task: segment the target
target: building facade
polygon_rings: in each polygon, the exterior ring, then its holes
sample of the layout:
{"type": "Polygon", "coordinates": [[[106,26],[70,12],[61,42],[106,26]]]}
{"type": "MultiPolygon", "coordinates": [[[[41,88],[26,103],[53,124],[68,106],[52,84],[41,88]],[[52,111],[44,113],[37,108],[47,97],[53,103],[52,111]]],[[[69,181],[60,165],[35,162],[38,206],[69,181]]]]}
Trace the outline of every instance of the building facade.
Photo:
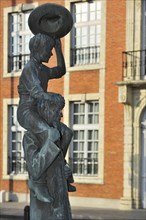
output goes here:
{"type": "MultiPolygon", "coordinates": [[[[145,64],[146,26],[145,22],[146,10],[146,2],[139,0],[135,1],[121,0],[119,5],[118,0],[94,0],[90,1],[84,0],[56,0],[53,2],[64,6],[72,13],[74,24],[71,32],[62,39],[62,43],[66,64],[67,72],[63,78],[49,81],[48,90],[60,93],[64,96],[66,104],[63,113],[63,122],[73,129],[74,136],[69,148],[67,159],[72,168],[77,189],[76,193],[70,193],[70,200],[72,205],[128,209],[135,208],[146,208],[146,77],[145,64]]],[[[1,202],[10,200],[15,201],[25,201],[29,202],[29,191],[27,185],[28,176],[25,161],[22,144],[22,138],[25,131],[18,123],[16,113],[19,100],[17,89],[21,72],[25,64],[29,58],[29,51],[28,46],[30,38],[33,36],[28,27],[27,21],[30,13],[34,8],[41,4],[50,2],[46,0],[7,0],[9,1],[0,0],[0,51],[1,55],[0,62],[0,162],[0,188],[1,202]]],[[[53,57],[49,63],[49,66],[53,66],[57,63],[53,57]]]]}

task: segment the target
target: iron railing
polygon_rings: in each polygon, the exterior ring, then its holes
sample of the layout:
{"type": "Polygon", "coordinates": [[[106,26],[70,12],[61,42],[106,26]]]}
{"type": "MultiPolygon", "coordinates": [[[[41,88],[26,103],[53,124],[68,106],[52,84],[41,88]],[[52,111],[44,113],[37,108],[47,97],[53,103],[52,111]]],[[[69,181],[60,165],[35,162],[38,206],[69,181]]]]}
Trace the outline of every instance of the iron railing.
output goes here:
{"type": "Polygon", "coordinates": [[[18,158],[13,156],[12,158],[8,157],[9,161],[9,169],[8,173],[10,174],[12,173],[16,175],[17,174],[25,174],[27,173],[27,169],[26,162],[24,158],[25,157],[20,157],[18,160],[18,158]]]}
{"type": "Polygon", "coordinates": [[[76,48],[71,48],[71,66],[79,65],[94,64],[99,63],[100,57],[100,47],[98,46],[94,46],[92,47],[76,48]]]}
{"type": "Polygon", "coordinates": [[[30,57],[30,54],[21,54],[17,55],[9,55],[8,58],[8,72],[16,72],[23,69],[23,68],[28,61],[30,57]]]}
{"type": "Polygon", "coordinates": [[[122,58],[123,80],[142,80],[146,79],[146,50],[138,50],[136,51],[131,51],[123,52],[122,54],[122,58]]]}
{"type": "Polygon", "coordinates": [[[69,163],[73,172],[73,174],[80,176],[88,175],[89,176],[94,176],[98,174],[98,158],[70,158],[69,161],[69,163]]]}

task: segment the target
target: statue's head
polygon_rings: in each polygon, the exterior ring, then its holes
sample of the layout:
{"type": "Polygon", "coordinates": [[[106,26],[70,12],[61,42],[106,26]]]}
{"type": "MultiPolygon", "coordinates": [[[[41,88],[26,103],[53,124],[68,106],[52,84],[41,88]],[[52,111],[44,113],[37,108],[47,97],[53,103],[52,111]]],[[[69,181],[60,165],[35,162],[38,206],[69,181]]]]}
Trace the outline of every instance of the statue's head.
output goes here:
{"type": "Polygon", "coordinates": [[[31,38],[29,43],[29,47],[31,54],[31,56],[35,57],[39,62],[48,62],[48,61],[52,54],[52,50],[55,45],[55,40],[51,37],[47,35],[39,33],[40,34],[37,34],[31,38]]]}
{"type": "Polygon", "coordinates": [[[62,115],[63,117],[62,110],[64,106],[65,105],[63,105],[59,102],[55,102],[47,100],[41,99],[43,100],[40,100],[37,104],[37,110],[40,116],[51,126],[52,126],[56,123],[60,122],[61,120],[62,115]]]}

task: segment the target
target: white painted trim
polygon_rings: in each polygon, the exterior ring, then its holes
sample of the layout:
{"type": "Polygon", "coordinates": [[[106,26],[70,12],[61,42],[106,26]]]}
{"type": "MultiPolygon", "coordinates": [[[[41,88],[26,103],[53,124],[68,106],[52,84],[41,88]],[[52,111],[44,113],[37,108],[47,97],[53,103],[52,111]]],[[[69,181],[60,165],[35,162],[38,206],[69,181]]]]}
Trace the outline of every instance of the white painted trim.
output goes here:
{"type": "Polygon", "coordinates": [[[28,193],[22,193],[12,192],[4,191],[0,191],[0,194],[2,194],[2,201],[1,199],[0,203],[12,201],[10,202],[21,202],[28,203],[29,205],[30,201],[30,194],[28,193]]]}
{"type": "MultiPolygon", "coordinates": [[[[142,204],[141,199],[140,192],[141,194],[141,155],[141,149],[142,145],[141,140],[141,117],[146,106],[146,92],[145,90],[141,90],[140,92],[141,96],[140,94],[139,101],[136,103],[136,107],[134,112],[135,118],[133,125],[134,133],[134,144],[133,148],[134,148],[133,154],[134,166],[134,185],[133,189],[134,193],[134,196],[136,207],[141,207],[142,204]]],[[[139,94],[135,94],[135,101],[137,98],[138,95],[139,97],[139,94]]]]}
{"type": "Polygon", "coordinates": [[[125,104],[124,107],[124,173],[123,192],[123,196],[121,199],[121,209],[125,209],[140,208],[141,206],[141,196],[140,198],[141,184],[140,182],[141,180],[141,133],[140,135],[141,129],[141,116],[145,107],[146,107],[146,91],[144,90],[133,90],[132,99],[130,103],[132,103],[132,105],[125,104]]]}
{"type": "Polygon", "coordinates": [[[68,67],[68,71],[72,72],[77,71],[84,71],[93,70],[100,69],[100,64],[90,64],[88,65],[84,65],[78,66],[68,67]]]}
{"type": "Polygon", "coordinates": [[[89,197],[91,198],[83,197],[76,197],[70,196],[69,198],[71,206],[74,207],[92,208],[97,208],[114,209],[120,209],[120,200],[116,199],[107,199],[99,198],[95,198],[89,197]]]}

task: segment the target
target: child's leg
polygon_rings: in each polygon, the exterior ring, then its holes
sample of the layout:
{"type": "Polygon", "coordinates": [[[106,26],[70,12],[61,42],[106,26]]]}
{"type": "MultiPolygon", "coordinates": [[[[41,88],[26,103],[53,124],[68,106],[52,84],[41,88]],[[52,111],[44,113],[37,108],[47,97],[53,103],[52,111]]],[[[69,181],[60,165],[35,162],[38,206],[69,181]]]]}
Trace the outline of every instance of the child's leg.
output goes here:
{"type": "Polygon", "coordinates": [[[73,131],[65,125],[66,124],[61,123],[61,135],[60,144],[60,148],[62,149],[64,157],[65,158],[69,145],[73,136],[73,131]]]}

